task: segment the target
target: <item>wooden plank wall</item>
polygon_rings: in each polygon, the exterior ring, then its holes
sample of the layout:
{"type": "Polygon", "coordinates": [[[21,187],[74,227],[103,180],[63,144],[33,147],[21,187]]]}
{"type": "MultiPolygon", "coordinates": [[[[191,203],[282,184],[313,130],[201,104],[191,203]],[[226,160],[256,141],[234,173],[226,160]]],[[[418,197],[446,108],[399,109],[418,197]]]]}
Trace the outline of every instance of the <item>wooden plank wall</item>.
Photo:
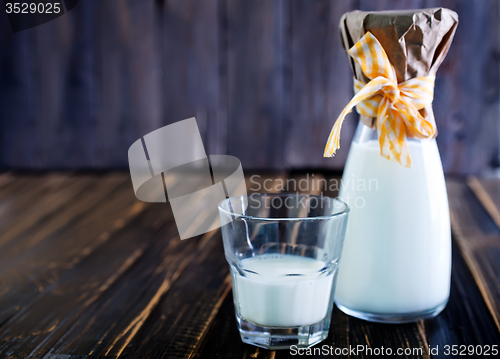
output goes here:
{"type": "Polygon", "coordinates": [[[241,159],[244,169],[342,168],[356,124],[355,116],[347,121],[343,130],[342,149],[335,159],[322,159],[322,150],[329,131],[336,117],[352,95],[351,70],[340,44],[337,27],[341,14],[352,9],[373,10],[444,6],[459,12],[460,24],[451,51],[438,73],[434,108],[440,134],[438,138],[445,170],[452,174],[478,173],[499,166],[500,72],[500,5],[498,0],[342,0],[257,0],[253,1],[211,0],[115,0],[109,1],[87,0],[81,2],[69,13],[49,23],[16,34],[12,33],[5,13],[0,14],[0,167],[32,169],[74,168],[127,168],[127,148],[139,137],[159,127],[193,116],[197,117],[208,154],[233,154],[241,159]]]}

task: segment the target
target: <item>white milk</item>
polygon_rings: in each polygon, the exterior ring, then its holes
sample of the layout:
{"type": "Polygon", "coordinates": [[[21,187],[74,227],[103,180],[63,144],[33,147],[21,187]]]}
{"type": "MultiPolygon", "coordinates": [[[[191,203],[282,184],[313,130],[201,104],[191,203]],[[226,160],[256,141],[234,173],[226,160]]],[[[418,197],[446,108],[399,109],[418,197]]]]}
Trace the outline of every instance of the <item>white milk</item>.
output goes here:
{"type": "Polygon", "coordinates": [[[451,240],[448,203],[441,161],[435,140],[409,141],[412,168],[405,168],[380,156],[378,140],[361,143],[353,143],[346,164],[340,196],[351,208],[343,251],[339,267],[339,274],[335,297],[336,302],[352,310],[383,314],[396,314],[422,311],[432,309],[445,302],[449,296],[451,263],[451,240]]]}
{"type": "Polygon", "coordinates": [[[284,327],[302,326],[314,324],[324,319],[331,301],[332,281],[334,275],[319,275],[318,271],[325,266],[324,262],[305,257],[279,254],[266,254],[242,260],[241,265],[246,271],[246,278],[233,272],[233,290],[235,294],[235,304],[239,310],[239,315],[249,321],[263,326],[284,327]],[[290,276],[290,274],[299,274],[303,276],[290,276]]]}

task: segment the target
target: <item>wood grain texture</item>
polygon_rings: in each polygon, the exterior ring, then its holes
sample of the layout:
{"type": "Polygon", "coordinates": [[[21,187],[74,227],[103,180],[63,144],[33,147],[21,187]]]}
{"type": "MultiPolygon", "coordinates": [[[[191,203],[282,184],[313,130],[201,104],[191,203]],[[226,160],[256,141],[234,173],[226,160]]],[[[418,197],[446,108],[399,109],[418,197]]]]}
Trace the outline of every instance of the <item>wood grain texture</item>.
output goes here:
{"type": "Polygon", "coordinates": [[[200,243],[198,249],[191,252],[191,256],[186,256],[182,258],[186,263],[182,274],[172,285],[169,289],[166,296],[153,311],[146,325],[142,327],[123,350],[123,355],[128,358],[141,358],[145,356],[175,358],[188,358],[201,340],[212,322],[222,301],[226,296],[230,287],[229,270],[223,254],[222,242],[219,231],[200,243]]]}
{"type": "Polygon", "coordinates": [[[165,223],[172,216],[164,216],[157,206],[150,206],[145,212],[127,226],[114,234],[100,246],[98,250],[85,256],[72,269],[68,270],[35,301],[24,308],[17,315],[11,319],[0,335],[6,339],[0,346],[0,351],[3,355],[32,356],[43,356],[59,337],[67,331],[81,313],[90,306],[118,280],[138,261],[150,242],[153,228],[165,223]]]}
{"type": "Polygon", "coordinates": [[[439,133],[437,140],[441,155],[445,172],[451,174],[478,173],[483,172],[492,167],[498,167],[499,157],[499,132],[492,129],[497,128],[500,115],[500,4],[497,0],[476,1],[458,0],[438,1],[434,0],[427,0],[423,3],[427,7],[444,6],[456,11],[459,16],[459,23],[453,43],[447,56],[437,74],[433,106],[439,133]]]}
{"type": "MultiPolygon", "coordinates": [[[[498,280],[500,273],[500,231],[492,219],[463,182],[449,180],[447,184],[448,189],[453,233],[456,239],[465,260],[480,290],[498,328],[500,329],[500,287],[498,280]]],[[[480,182],[472,182],[474,188],[480,182]]]]}
{"type": "Polygon", "coordinates": [[[480,178],[473,176],[471,176],[466,179],[467,184],[487,212],[495,223],[498,228],[500,228],[500,182],[498,178],[480,178]]]}
{"type": "MultiPolygon", "coordinates": [[[[30,176],[22,176],[18,177],[12,182],[3,187],[0,191],[0,211],[3,214],[0,219],[0,229],[3,231],[8,231],[10,227],[18,225],[12,219],[22,220],[32,212],[33,207],[46,208],[45,206],[40,206],[38,202],[33,201],[33,197],[38,199],[48,193],[55,194],[62,187],[71,182],[71,180],[65,181],[69,178],[67,175],[51,174],[50,175],[30,176]],[[34,181],[38,185],[33,185],[34,181]]],[[[0,245],[7,241],[6,236],[2,236],[0,240],[0,245]]]]}
{"type": "Polygon", "coordinates": [[[136,201],[133,195],[127,195],[131,188],[129,181],[125,186],[123,176],[110,176],[101,183],[97,183],[85,191],[78,193],[67,203],[58,210],[34,223],[28,228],[21,230],[4,245],[0,253],[2,264],[0,271],[2,278],[2,289],[0,297],[0,323],[21,310],[53,284],[66,270],[71,268],[106,241],[110,235],[143,210],[144,204],[136,201]]]}
{"type": "MultiPolygon", "coordinates": [[[[9,218],[5,228],[15,228],[16,217],[27,226],[5,242],[0,253],[0,357],[12,358],[74,359],[79,358],[286,358],[291,357],[289,350],[269,351],[241,343],[235,322],[229,270],[224,256],[220,230],[181,242],[168,204],[136,205],[128,174],[95,175],[51,174],[35,176],[16,176],[0,189],[0,209],[4,200],[17,209],[16,198],[24,203],[28,197],[38,204],[9,218]]],[[[448,305],[438,317],[422,322],[400,325],[386,325],[367,322],[350,317],[335,308],[328,338],[321,344],[341,348],[360,345],[376,348],[423,348],[422,355],[407,355],[403,357],[441,358],[445,345],[500,345],[500,334],[494,317],[498,298],[497,257],[500,230],[488,213],[498,200],[500,186],[497,180],[469,179],[469,188],[463,180],[449,179],[448,184],[454,238],[451,296],[448,305]],[[441,350],[438,356],[430,356],[425,349],[437,347],[441,350]],[[487,191],[489,201],[479,195],[481,190],[487,191]]],[[[319,190],[324,180],[338,179],[337,175],[296,173],[246,173],[248,192],[295,190],[286,186],[303,183],[299,191],[335,195],[335,189],[319,190]]]]}
{"type": "Polygon", "coordinates": [[[162,47],[161,74],[162,81],[161,88],[163,110],[162,124],[166,125],[195,116],[208,154],[225,153],[227,147],[222,143],[218,143],[220,136],[224,136],[224,129],[218,129],[217,118],[220,107],[220,89],[219,62],[220,52],[218,15],[219,17],[218,1],[188,0],[178,0],[174,1],[158,1],[161,18],[161,43],[162,47]]]}
{"type": "Polygon", "coordinates": [[[288,168],[331,168],[342,169],[344,164],[357,123],[358,115],[351,115],[344,124],[341,137],[342,147],[334,158],[324,158],[323,153],[327,138],[336,119],[353,95],[353,78],[346,54],[342,47],[338,29],[340,18],[344,12],[355,10],[358,1],[300,0],[291,2],[291,48],[291,114],[284,126],[285,163],[288,168]]]}
{"type": "Polygon", "coordinates": [[[0,154],[2,167],[12,167],[16,166],[29,168],[35,165],[36,142],[35,137],[37,123],[35,115],[35,101],[36,85],[34,81],[36,61],[33,31],[21,31],[18,36],[14,36],[11,31],[7,16],[1,16],[0,21],[2,34],[0,38],[2,51],[0,53],[0,75],[1,91],[0,109],[1,113],[0,122],[1,149],[0,154]]]}
{"type": "Polygon", "coordinates": [[[57,357],[61,355],[80,355],[84,356],[97,355],[119,356],[132,337],[136,334],[175,279],[184,268],[184,262],[196,241],[180,241],[174,224],[172,213],[160,204],[155,204],[143,212],[139,217],[113,236],[101,249],[88,259],[93,265],[83,264],[68,274],[68,279],[80,276],[93,278],[92,287],[97,290],[85,288],[80,289],[85,295],[81,300],[84,305],[77,303],[69,305],[73,311],[79,310],[78,319],[68,327],[61,327],[59,333],[53,335],[52,341],[57,341],[46,357],[57,357]],[[99,275],[104,269],[110,276],[99,275]]]}
{"type": "Polygon", "coordinates": [[[15,180],[15,177],[11,171],[9,171],[2,173],[0,176],[0,188],[1,188],[9,184],[15,180]]]}
{"type": "Polygon", "coordinates": [[[343,168],[356,120],[354,116],[346,122],[342,135],[342,148],[334,159],[323,159],[322,151],[331,126],[352,93],[352,74],[338,36],[338,22],[343,12],[357,8],[364,10],[405,9],[423,7],[444,6],[459,12],[460,24],[449,54],[438,72],[435,93],[434,108],[439,131],[438,141],[445,171],[456,174],[475,174],[499,166],[499,134],[496,130],[500,116],[500,6],[498,0],[345,0],[273,0],[251,1],[209,0],[106,1],[86,0],[65,15],[43,25],[14,34],[10,30],[7,16],[0,16],[0,155],[0,168],[123,168],[127,166],[127,149],[139,137],[157,128],[196,115],[207,153],[235,155],[241,159],[244,169],[343,168]]]}
{"type": "Polygon", "coordinates": [[[98,115],[97,132],[95,140],[98,147],[95,167],[127,167],[127,152],[130,145],[140,137],[160,127],[163,113],[161,106],[161,68],[160,15],[155,2],[151,1],[147,3],[131,0],[116,2],[97,2],[98,12],[94,20],[94,25],[99,36],[96,40],[98,49],[96,54],[98,63],[97,75],[100,82],[101,97],[99,102],[95,104],[98,115]]]}
{"type": "Polygon", "coordinates": [[[227,29],[228,35],[227,58],[228,104],[229,130],[228,135],[228,153],[240,158],[243,168],[262,168],[280,169],[284,168],[283,154],[284,136],[284,127],[290,111],[290,92],[288,75],[291,58],[287,56],[290,32],[290,2],[283,0],[249,1],[228,1],[224,4],[227,8],[227,29]]]}
{"type": "Polygon", "coordinates": [[[466,262],[460,248],[460,240],[455,236],[452,251],[452,277],[450,299],[447,306],[439,316],[424,322],[425,333],[429,348],[439,348],[439,354],[443,356],[446,344],[454,343],[458,345],[472,346],[500,345],[500,334],[493,318],[485,302],[481,288],[466,262]]]}
{"type": "MultiPolygon", "coordinates": [[[[463,248],[474,252],[464,256],[467,258],[472,257],[477,250],[476,258],[470,258],[471,263],[479,273],[473,273],[481,280],[479,286],[497,324],[500,329],[500,285],[494,281],[500,277],[500,231],[492,235],[488,234],[485,240],[488,245],[487,249],[484,244],[480,244],[476,234],[475,241],[463,247],[463,248]]],[[[483,178],[470,177],[467,181],[469,187],[482,205],[498,229],[500,229],[500,180],[493,178],[489,179],[483,178]]],[[[468,235],[467,230],[462,230],[464,240],[468,240],[468,235]]],[[[458,225],[467,226],[467,222],[463,222],[458,225]]]]}
{"type": "MultiPolygon", "coordinates": [[[[4,214],[1,218],[0,227],[3,233],[0,242],[0,249],[23,231],[40,222],[46,220],[56,212],[68,205],[71,200],[91,185],[96,180],[95,176],[75,176],[71,177],[63,176],[46,176],[49,178],[37,180],[37,186],[31,186],[22,191],[22,195],[15,196],[14,200],[5,200],[0,203],[4,214]]],[[[29,177],[30,182],[33,183],[33,177],[29,177]]]]}

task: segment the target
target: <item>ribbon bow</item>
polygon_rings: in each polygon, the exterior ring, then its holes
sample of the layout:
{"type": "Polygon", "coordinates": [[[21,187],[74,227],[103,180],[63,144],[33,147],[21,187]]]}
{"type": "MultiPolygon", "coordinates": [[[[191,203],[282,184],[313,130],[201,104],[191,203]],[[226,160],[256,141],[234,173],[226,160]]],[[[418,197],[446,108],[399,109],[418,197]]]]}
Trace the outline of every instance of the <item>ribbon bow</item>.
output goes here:
{"type": "Polygon", "coordinates": [[[324,152],[324,157],[332,157],[340,146],[340,131],[346,115],[351,112],[355,105],[359,114],[376,118],[376,123],[381,155],[390,160],[394,160],[406,167],[411,167],[411,160],[407,141],[407,137],[419,138],[421,139],[434,137],[437,133],[435,124],[428,121],[420,114],[419,110],[432,103],[435,75],[413,78],[398,84],[395,70],[389,61],[388,57],[379,41],[369,31],[347,52],[360,65],[363,72],[371,81],[366,84],[354,78],[355,95],[347,105],[337,119],[331,131],[324,152]]]}

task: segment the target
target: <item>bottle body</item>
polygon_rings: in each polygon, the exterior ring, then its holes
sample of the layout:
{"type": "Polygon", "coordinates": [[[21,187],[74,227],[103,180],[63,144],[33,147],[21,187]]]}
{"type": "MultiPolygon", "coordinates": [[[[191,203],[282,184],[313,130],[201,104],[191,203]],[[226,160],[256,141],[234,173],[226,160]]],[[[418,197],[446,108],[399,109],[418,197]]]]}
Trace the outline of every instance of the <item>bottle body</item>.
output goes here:
{"type": "Polygon", "coordinates": [[[384,322],[405,322],[418,320],[437,315],[445,306],[449,297],[451,269],[451,236],[446,188],[441,161],[435,139],[425,140],[408,140],[413,167],[407,168],[381,157],[376,132],[360,123],[346,163],[339,197],[349,205],[351,209],[339,271],[335,300],[340,309],[349,314],[368,320],[384,322]]]}

